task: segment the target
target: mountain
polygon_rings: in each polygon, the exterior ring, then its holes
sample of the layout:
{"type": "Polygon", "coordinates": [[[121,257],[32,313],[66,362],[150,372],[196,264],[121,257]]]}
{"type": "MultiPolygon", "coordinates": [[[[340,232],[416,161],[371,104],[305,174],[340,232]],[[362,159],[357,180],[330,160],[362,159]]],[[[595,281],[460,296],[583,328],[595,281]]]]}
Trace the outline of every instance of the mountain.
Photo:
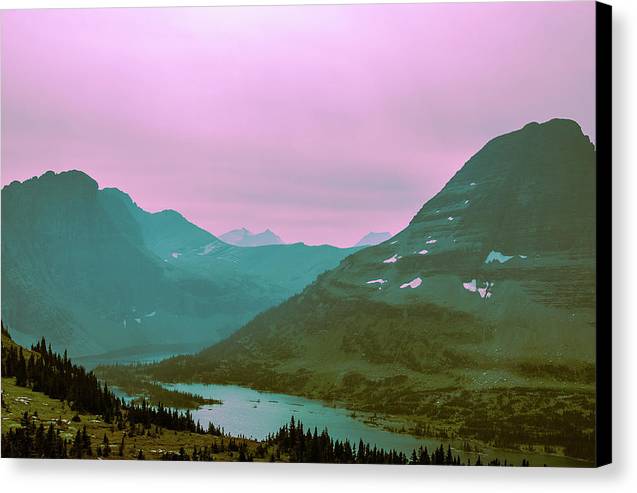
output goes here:
{"type": "Polygon", "coordinates": [[[193,350],[222,339],[260,312],[287,299],[355,250],[330,247],[309,247],[301,244],[265,246],[247,249],[228,245],[172,210],[150,213],[138,207],[128,195],[116,189],[99,189],[96,181],[78,170],[57,174],[50,172],[23,182],[14,182],[2,189],[2,317],[18,341],[27,345],[44,335],[56,348],[68,348],[70,354],[77,356],[124,350],[133,347],[157,347],[181,345],[193,350]]]}
{"type": "Polygon", "coordinates": [[[391,234],[387,232],[382,232],[378,233],[374,232],[370,232],[360,239],[354,246],[356,247],[369,246],[373,246],[381,243],[391,238],[391,234]]]}
{"type": "Polygon", "coordinates": [[[595,186],[596,156],[594,147],[574,121],[556,119],[541,124],[531,123],[521,129],[491,140],[453,176],[439,193],[426,202],[407,227],[390,240],[351,255],[288,301],[263,313],[227,339],[191,357],[180,357],[158,364],[152,371],[156,377],[233,383],[329,399],[347,400],[351,407],[410,415],[433,415],[437,399],[449,399],[451,390],[468,389],[478,394],[457,394],[459,409],[471,401],[473,405],[462,412],[471,414],[486,405],[478,390],[496,387],[567,385],[577,381],[579,393],[594,381],[596,244],[595,239],[595,186]]]}
{"type": "Polygon", "coordinates": [[[232,245],[246,247],[251,247],[283,244],[281,238],[268,229],[260,233],[254,234],[245,228],[241,228],[230,231],[223,234],[219,237],[222,241],[232,245]]]}

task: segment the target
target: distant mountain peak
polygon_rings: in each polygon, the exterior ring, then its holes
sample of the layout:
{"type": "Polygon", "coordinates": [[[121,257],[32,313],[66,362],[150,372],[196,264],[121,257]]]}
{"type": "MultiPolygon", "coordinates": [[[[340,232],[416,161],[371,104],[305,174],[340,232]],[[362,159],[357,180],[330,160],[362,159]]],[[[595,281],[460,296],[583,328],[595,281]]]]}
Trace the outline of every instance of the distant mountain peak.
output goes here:
{"type": "Polygon", "coordinates": [[[381,243],[385,241],[390,238],[391,238],[391,234],[388,232],[370,232],[360,239],[353,247],[369,246],[373,246],[381,243]]]}
{"type": "Polygon", "coordinates": [[[219,238],[226,243],[237,246],[248,247],[283,244],[284,243],[281,238],[270,230],[269,228],[260,233],[253,233],[243,226],[242,228],[232,230],[222,234],[219,238]]]}

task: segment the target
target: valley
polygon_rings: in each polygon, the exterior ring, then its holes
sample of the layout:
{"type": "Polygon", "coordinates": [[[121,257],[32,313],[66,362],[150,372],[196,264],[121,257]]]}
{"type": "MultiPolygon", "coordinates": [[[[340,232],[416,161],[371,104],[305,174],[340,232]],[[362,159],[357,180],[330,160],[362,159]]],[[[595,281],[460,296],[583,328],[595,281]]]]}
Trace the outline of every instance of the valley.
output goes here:
{"type": "Polygon", "coordinates": [[[302,244],[230,245],[193,224],[176,211],[146,212],[120,189],[99,189],[95,180],[80,172],[52,173],[2,189],[2,315],[19,344],[45,336],[55,350],[65,350],[110,385],[135,398],[190,410],[203,421],[261,441],[296,413],[310,425],[332,429],[336,438],[356,443],[357,433],[374,444],[406,454],[421,444],[447,443],[465,459],[476,461],[479,454],[501,457],[515,464],[528,456],[533,464],[590,465],[595,461],[595,337],[596,333],[595,148],[575,121],[558,119],[532,124],[489,141],[430,199],[397,235],[369,239],[370,246],[346,249],[302,244]],[[303,402],[303,409],[292,409],[289,402],[303,402]]]}
{"type": "Polygon", "coordinates": [[[263,390],[299,395],[328,402],[341,401],[351,410],[396,416],[412,434],[423,430],[508,446],[560,450],[568,456],[594,461],[595,363],[595,217],[594,191],[595,149],[573,120],[553,120],[540,124],[534,123],[490,141],[464,165],[439,193],[427,202],[404,230],[380,244],[356,252],[282,304],[262,312],[232,336],[194,355],[179,356],[135,370],[144,378],[163,382],[232,384],[263,390]]]}
{"type": "MultiPolygon", "coordinates": [[[[172,399],[196,398],[207,407],[193,413],[165,406],[151,394],[150,401],[111,390],[83,368],[72,363],[67,356],[54,353],[43,339],[29,350],[17,345],[3,325],[2,330],[2,457],[69,459],[119,459],[189,461],[251,461],[435,465],[514,465],[519,458],[522,466],[532,465],[525,456],[501,450],[468,449],[465,442],[462,452],[448,443],[446,448],[425,440],[407,441],[386,432],[376,432],[337,409],[331,410],[318,403],[283,395],[251,393],[247,395],[240,388],[218,387],[180,387],[165,388],[163,397],[172,393],[172,399]],[[253,423],[261,429],[246,439],[246,427],[251,421],[244,411],[258,409],[262,396],[266,409],[283,411],[284,415],[252,416],[253,423]],[[214,420],[225,425],[215,425],[208,412],[215,408],[225,410],[226,414],[215,413],[214,420]],[[392,449],[379,447],[379,443],[393,442],[392,449]],[[337,429],[333,436],[328,431],[328,425],[337,429]],[[405,449],[408,443],[413,447],[410,454],[405,449]],[[205,397],[190,391],[204,391],[205,397]],[[352,438],[359,434],[358,443],[352,438]],[[493,456],[502,452],[503,457],[493,456]]],[[[583,465],[562,460],[558,457],[538,456],[538,460],[554,460],[556,465],[583,465]]]]}
{"type": "Polygon", "coordinates": [[[59,350],[67,349],[72,356],[92,356],[94,360],[108,360],[108,353],[129,353],[138,347],[161,346],[170,354],[195,351],[226,337],[261,311],[282,302],[356,250],[301,244],[240,247],[227,244],[190,222],[173,209],[152,213],[139,208],[126,193],[114,188],[100,189],[94,179],[79,171],[56,173],[50,172],[23,182],[13,182],[2,189],[2,317],[18,341],[28,346],[44,335],[59,350]]]}

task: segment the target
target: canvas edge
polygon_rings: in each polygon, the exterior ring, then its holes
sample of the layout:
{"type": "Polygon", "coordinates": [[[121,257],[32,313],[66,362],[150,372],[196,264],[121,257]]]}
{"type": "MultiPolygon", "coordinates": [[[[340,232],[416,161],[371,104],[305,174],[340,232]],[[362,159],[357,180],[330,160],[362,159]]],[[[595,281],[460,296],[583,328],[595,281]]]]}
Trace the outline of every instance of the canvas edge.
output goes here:
{"type": "Polygon", "coordinates": [[[596,441],[596,466],[600,467],[612,463],[612,265],[612,222],[612,21],[612,6],[597,1],[595,5],[596,25],[596,138],[597,163],[596,176],[596,253],[597,257],[596,274],[596,441]]]}

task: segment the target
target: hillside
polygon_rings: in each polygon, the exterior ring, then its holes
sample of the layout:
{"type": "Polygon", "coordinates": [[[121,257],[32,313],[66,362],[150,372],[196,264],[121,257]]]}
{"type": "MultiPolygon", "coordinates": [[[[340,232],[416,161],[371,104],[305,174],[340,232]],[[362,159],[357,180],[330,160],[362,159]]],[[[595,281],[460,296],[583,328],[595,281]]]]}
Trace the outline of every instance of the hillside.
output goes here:
{"type": "Polygon", "coordinates": [[[414,371],[454,368],[445,362],[444,352],[454,353],[461,362],[522,360],[592,363],[594,354],[595,254],[594,147],[573,121],[553,120],[542,125],[534,124],[491,141],[464,166],[435,197],[425,204],[406,229],[384,243],[357,252],[284,304],[261,315],[228,340],[201,353],[200,360],[245,358],[308,368],[328,357],[353,365],[389,365],[414,371]]]}
{"type": "Polygon", "coordinates": [[[93,179],[78,170],[57,174],[50,172],[23,182],[14,182],[2,189],[2,316],[18,341],[28,344],[44,336],[57,348],[67,348],[72,355],[87,355],[147,346],[156,348],[182,346],[193,350],[222,339],[260,312],[287,299],[355,250],[330,247],[309,247],[301,244],[248,248],[231,246],[186,220],[180,213],[168,210],[152,214],[138,207],[128,195],[116,189],[100,189],[93,179]]]}

